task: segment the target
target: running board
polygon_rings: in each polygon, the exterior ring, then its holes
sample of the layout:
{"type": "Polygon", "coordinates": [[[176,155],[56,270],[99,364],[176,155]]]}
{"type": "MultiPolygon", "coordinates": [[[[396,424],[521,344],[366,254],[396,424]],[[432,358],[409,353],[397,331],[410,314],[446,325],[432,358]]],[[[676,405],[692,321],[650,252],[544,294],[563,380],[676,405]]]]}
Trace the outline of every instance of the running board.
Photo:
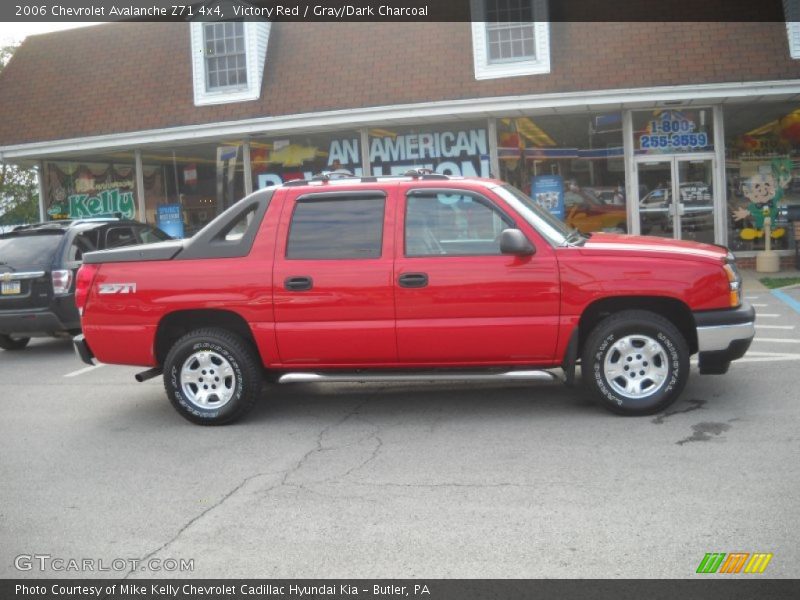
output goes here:
{"type": "Polygon", "coordinates": [[[413,382],[472,381],[486,382],[497,381],[556,381],[561,379],[555,374],[544,370],[513,370],[502,372],[447,372],[425,373],[370,373],[366,372],[358,373],[327,373],[295,372],[285,374],[279,377],[278,383],[343,382],[358,383],[381,382],[413,382]]]}

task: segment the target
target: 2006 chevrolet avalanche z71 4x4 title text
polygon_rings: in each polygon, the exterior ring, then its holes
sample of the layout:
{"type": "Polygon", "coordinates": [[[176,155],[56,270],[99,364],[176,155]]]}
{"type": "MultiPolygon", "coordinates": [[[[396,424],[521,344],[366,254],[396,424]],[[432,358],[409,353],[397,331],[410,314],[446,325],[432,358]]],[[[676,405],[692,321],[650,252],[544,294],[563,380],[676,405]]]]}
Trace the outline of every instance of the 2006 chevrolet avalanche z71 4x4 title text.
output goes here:
{"type": "Polygon", "coordinates": [[[731,254],[723,247],[645,237],[571,231],[513,187],[495,180],[446,177],[418,170],[399,177],[323,176],[257,191],[225,211],[191,239],[86,254],[77,279],[76,301],[82,314],[83,334],[74,340],[82,360],[151,367],[137,376],[140,381],[163,373],[167,395],[180,414],[198,424],[224,424],[245,415],[259,396],[266,373],[280,383],[316,381],[518,380],[555,379],[558,372],[570,384],[580,363],[584,386],[608,409],[627,416],[660,412],[679,396],[689,376],[691,354],[698,353],[700,373],[725,373],[731,361],[744,355],[754,335],[754,311],[741,298],[741,281],[731,254]]]}

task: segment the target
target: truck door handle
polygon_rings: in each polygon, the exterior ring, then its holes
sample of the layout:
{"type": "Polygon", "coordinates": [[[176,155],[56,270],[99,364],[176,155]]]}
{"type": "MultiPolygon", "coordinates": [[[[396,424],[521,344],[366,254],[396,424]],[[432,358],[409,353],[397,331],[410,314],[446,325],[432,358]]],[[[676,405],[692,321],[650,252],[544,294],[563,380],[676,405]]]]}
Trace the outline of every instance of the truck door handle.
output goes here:
{"type": "Polygon", "coordinates": [[[399,287],[410,288],[420,288],[428,286],[428,275],[425,273],[404,273],[398,279],[399,287]]]}
{"type": "Polygon", "coordinates": [[[313,285],[313,280],[311,277],[303,276],[295,276],[291,277],[287,277],[284,281],[284,286],[286,290],[295,291],[303,291],[312,289],[313,285]]]}

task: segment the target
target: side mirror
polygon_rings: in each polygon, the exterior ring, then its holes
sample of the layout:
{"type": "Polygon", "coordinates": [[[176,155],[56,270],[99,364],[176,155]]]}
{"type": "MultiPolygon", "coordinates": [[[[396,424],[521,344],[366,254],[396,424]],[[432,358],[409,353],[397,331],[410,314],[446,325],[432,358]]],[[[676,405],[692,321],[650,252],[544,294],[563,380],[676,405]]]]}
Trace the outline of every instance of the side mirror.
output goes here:
{"type": "Polygon", "coordinates": [[[522,256],[529,256],[535,254],[535,248],[531,243],[519,229],[506,229],[501,232],[500,239],[500,250],[502,254],[522,256]]]}

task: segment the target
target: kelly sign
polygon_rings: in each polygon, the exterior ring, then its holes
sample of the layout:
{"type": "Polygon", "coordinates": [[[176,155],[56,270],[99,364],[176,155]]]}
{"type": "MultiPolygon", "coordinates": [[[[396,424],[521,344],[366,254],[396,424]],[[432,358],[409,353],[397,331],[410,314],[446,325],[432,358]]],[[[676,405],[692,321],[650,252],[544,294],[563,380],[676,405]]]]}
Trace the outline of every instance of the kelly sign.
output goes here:
{"type": "Polygon", "coordinates": [[[134,219],[136,206],[133,191],[121,191],[118,187],[101,191],[95,195],[87,194],[75,194],[68,196],[68,216],[73,219],[99,217],[111,217],[118,213],[124,218],[134,219]]]}

